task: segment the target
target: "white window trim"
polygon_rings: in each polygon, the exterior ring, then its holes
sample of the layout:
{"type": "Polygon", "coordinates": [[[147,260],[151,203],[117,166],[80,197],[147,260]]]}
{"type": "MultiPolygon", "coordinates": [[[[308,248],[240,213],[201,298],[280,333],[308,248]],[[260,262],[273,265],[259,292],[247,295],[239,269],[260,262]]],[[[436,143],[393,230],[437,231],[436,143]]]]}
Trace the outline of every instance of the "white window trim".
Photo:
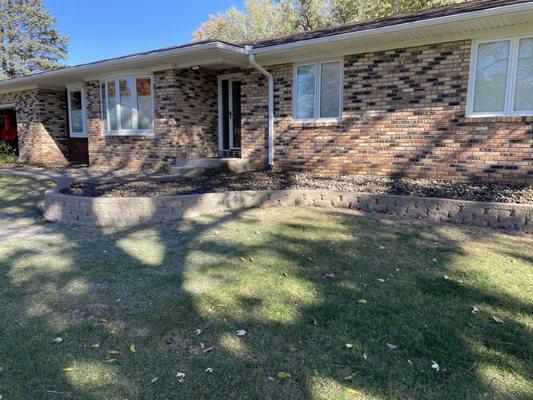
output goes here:
{"type": "MultiPolygon", "coordinates": [[[[111,79],[107,79],[100,82],[100,92],[101,90],[101,84],[104,83],[104,87],[105,93],[101,93],[101,105],[106,108],[106,117],[104,122],[105,126],[105,136],[153,136],[154,134],[155,123],[154,102],[154,81],[152,75],[127,75],[125,76],[117,76],[111,79]],[[137,87],[136,79],[150,79],[151,88],[152,106],[151,112],[152,116],[152,129],[146,130],[142,130],[138,129],[138,120],[137,87]],[[120,93],[119,80],[133,80],[132,97],[132,123],[133,129],[121,129],[120,100],[120,93]],[[108,82],[114,82],[115,86],[115,96],[117,116],[117,130],[110,130],[109,114],[110,116],[108,97],[108,82]]],[[[101,114],[103,121],[103,108],[101,114]]]]}
{"type": "Polygon", "coordinates": [[[323,122],[338,122],[342,120],[343,110],[343,102],[344,90],[343,86],[344,82],[344,59],[327,59],[325,60],[321,60],[310,62],[297,63],[293,65],[293,85],[292,95],[293,99],[292,104],[292,120],[299,122],[314,122],[318,121],[323,122]],[[326,117],[324,118],[320,117],[321,83],[321,65],[325,63],[331,63],[336,62],[340,63],[339,90],[339,117],[326,117]],[[309,66],[314,64],[315,68],[315,93],[314,114],[314,118],[297,118],[297,95],[298,91],[297,84],[297,71],[300,66],[309,66]]]}
{"type": "Polygon", "coordinates": [[[69,131],[70,137],[75,138],[88,138],[87,120],[87,116],[86,95],[84,88],[72,88],[67,90],[68,115],[69,121],[69,131]],[[72,116],[71,101],[70,94],[73,92],[81,92],[82,120],[83,132],[73,132],[72,120],[72,116]]]}
{"type": "Polygon", "coordinates": [[[467,93],[467,117],[492,117],[533,116],[533,110],[527,110],[515,111],[514,109],[518,63],[519,44],[521,39],[529,38],[533,38],[533,34],[522,35],[503,37],[497,37],[489,39],[472,40],[468,88],[467,93]],[[477,61],[479,44],[497,42],[499,41],[510,41],[508,68],[504,110],[501,112],[475,112],[474,107],[477,61]]]}

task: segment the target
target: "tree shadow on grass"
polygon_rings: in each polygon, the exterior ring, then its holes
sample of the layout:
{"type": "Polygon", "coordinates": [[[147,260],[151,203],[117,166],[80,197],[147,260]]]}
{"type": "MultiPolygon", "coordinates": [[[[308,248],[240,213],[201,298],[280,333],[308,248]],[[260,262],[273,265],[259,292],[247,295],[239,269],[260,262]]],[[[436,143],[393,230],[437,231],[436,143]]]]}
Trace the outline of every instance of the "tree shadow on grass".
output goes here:
{"type": "MultiPolygon", "coordinates": [[[[528,398],[531,331],[526,324],[532,314],[526,267],[531,241],[477,228],[460,228],[343,211],[298,209],[250,210],[184,221],[178,224],[117,229],[74,228],[40,222],[33,201],[24,201],[19,214],[36,218],[26,241],[11,242],[0,250],[0,311],[3,322],[0,327],[0,393],[11,399],[170,399],[252,399],[433,398],[437,399],[528,398]],[[505,288],[505,264],[511,257],[515,262],[517,287],[505,288]],[[483,267],[492,262],[497,274],[487,279],[483,267]],[[276,376],[280,370],[293,376],[285,381],[276,376]],[[497,325],[490,317],[495,314],[506,321],[497,325]],[[187,374],[182,383],[175,377],[178,371],[187,374]],[[248,332],[243,337],[235,335],[240,328],[248,332]],[[385,343],[399,346],[391,351],[385,343]],[[437,361],[440,371],[430,368],[437,361]],[[481,311],[471,314],[474,305],[481,311]],[[214,368],[212,375],[203,371],[214,368]]],[[[19,185],[8,204],[0,199],[0,216],[18,217],[9,210],[18,193],[23,200],[27,189],[19,185]]]]}

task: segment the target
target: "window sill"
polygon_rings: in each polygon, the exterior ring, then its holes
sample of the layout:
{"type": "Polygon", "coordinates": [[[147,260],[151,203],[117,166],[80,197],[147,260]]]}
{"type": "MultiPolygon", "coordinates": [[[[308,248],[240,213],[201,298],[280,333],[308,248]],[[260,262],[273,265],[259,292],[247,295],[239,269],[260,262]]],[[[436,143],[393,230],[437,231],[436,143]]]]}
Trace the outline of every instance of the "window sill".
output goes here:
{"type": "Polygon", "coordinates": [[[304,120],[292,119],[290,125],[293,127],[336,127],[342,125],[342,118],[329,118],[327,119],[308,119],[304,120]]]}
{"type": "Polygon", "coordinates": [[[513,115],[508,115],[496,114],[492,115],[486,114],[482,114],[478,115],[474,114],[470,114],[465,117],[467,122],[522,122],[526,121],[529,122],[533,121],[533,114],[513,115]]]}
{"type": "Polygon", "coordinates": [[[81,134],[70,134],[70,138],[83,139],[87,139],[88,137],[88,135],[83,133],[79,133],[81,134]]]}
{"type": "Polygon", "coordinates": [[[155,133],[152,131],[148,132],[105,132],[104,136],[109,137],[146,137],[151,138],[149,137],[154,137],[155,133]]]}

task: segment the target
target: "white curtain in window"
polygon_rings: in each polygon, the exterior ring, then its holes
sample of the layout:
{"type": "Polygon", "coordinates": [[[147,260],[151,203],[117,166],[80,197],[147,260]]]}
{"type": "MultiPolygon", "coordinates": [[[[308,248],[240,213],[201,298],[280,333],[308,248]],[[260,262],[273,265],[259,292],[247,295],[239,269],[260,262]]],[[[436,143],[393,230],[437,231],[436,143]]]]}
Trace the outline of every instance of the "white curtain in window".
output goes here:
{"type": "Polygon", "coordinates": [[[515,96],[514,110],[517,111],[533,110],[533,38],[526,38],[519,41],[518,60],[515,96]]]}
{"type": "Polygon", "coordinates": [[[510,41],[509,40],[479,44],[476,69],[474,107],[474,112],[503,112],[505,109],[505,104],[507,81],[509,57],[510,41]]]}
{"type": "Polygon", "coordinates": [[[310,119],[314,118],[315,98],[316,65],[306,65],[297,67],[297,77],[296,88],[297,86],[296,118],[301,119],[310,119]]]}
{"type": "Polygon", "coordinates": [[[320,118],[334,118],[339,117],[340,113],[339,106],[340,108],[340,85],[341,63],[337,61],[333,62],[321,63],[321,76],[320,99],[320,118]]]}
{"type": "Polygon", "coordinates": [[[80,134],[84,132],[83,119],[82,96],[82,91],[70,91],[69,94],[70,114],[71,128],[71,133],[80,134]]]}

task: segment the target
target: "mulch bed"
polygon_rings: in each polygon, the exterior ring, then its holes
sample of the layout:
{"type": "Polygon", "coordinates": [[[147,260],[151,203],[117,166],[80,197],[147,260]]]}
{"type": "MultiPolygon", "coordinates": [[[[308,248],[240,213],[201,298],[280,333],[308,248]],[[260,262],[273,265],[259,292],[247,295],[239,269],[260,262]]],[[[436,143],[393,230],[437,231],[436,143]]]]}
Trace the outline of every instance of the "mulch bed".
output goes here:
{"type": "Polygon", "coordinates": [[[187,178],[173,178],[169,180],[157,180],[142,178],[136,180],[92,181],[77,182],[64,189],[63,193],[74,195],[92,197],[149,197],[250,190],[297,189],[322,189],[382,194],[406,195],[477,201],[486,201],[512,203],[533,203],[533,187],[525,185],[514,185],[450,182],[426,179],[380,178],[365,176],[329,176],[304,173],[245,172],[240,174],[224,174],[187,178]]]}

